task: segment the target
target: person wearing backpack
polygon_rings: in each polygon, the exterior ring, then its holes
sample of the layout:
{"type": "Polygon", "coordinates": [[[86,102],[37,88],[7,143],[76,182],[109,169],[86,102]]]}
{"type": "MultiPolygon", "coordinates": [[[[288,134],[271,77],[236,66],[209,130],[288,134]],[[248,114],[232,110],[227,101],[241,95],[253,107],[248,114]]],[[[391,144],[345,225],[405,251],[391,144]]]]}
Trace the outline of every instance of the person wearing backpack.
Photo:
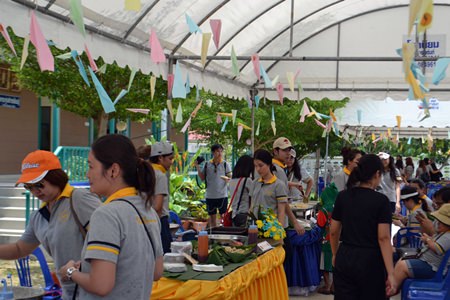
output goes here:
{"type": "Polygon", "coordinates": [[[205,195],[208,213],[209,217],[208,221],[209,227],[215,227],[217,224],[217,209],[222,216],[226,211],[228,206],[228,189],[227,185],[230,180],[231,174],[231,167],[223,158],[223,146],[219,144],[215,144],[211,146],[211,151],[213,158],[204,164],[203,169],[201,169],[197,161],[193,162],[196,167],[198,175],[201,180],[205,181],[206,187],[206,195],[205,195]]]}

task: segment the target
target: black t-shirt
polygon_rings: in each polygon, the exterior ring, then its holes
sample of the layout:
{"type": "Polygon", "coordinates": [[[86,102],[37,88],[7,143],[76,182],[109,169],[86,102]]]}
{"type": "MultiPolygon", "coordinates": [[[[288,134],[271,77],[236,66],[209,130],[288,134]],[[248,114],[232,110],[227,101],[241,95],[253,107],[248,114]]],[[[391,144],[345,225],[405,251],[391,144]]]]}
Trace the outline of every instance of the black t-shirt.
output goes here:
{"type": "Polygon", "coordinates": [[[385,195],[368,188],[355,187],[349,190],[342,191],[338,194],[332,214],[332,219],[340,221],[342,225],[341,240],[345,244],[359,247],[370,248],[378,248],[378,224],[383,223],[392,223],[392,215],[389,200],[385,195]]]}

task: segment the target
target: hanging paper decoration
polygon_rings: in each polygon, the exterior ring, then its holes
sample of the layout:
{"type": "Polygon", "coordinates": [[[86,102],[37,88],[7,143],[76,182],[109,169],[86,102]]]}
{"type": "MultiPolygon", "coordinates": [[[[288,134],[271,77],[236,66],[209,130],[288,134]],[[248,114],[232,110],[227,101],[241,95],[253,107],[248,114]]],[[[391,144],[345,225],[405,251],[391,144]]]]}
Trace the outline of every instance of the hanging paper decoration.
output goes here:
{"type": "Polygon", "coordinates": [[[189,28],[190,33],[202,33],[201,29],[199,27],[192,19],[188,14],[185,14],[186,22],[189,28]]]}
{"type": "Polygon", "coordinates": [[[94,85],[99,96],[101,103],[106,114],[116,111],[114,105],[109,96],[98,79],[93,71],[90,67],[88,67],[90,75],[94,83],[94,85]]]}
{"type": "Polygon", "coordinates": [[[252,128],[240,122],[238,122],[238,126],[242,126],[244,128],[242,129],[250,130],[251,132],[252,128]]]}
{"type": "Polygon", "coordinates": [[[415,98],[413,90],[410,85],[408,93],[408,99],[409,101],[414,100],[415,100],[415,98]]]}
{"type": "Polygon", "coordinates": [[[408,72],[407,81],[408,83],[411,87],[413,91],[415,99],[423,99],[424,97],[424,95],[419,86],[415,77],[414,76],[412,71],[411,70],[408,72]]]}
{"type": "Polygon", "coordinates": [[[387,137],[389,137],[390,139],[391,135],[391,129],[389,128],[387,128],[387,137]]]}
{"type": "Polygon", "coordinates": [[[275,118],[274,107],[272,104],[272,110],[271,121],[275,122],[275,118]]]}
{"type": "Polygon", "coordinates": [[[191,115],[192,118],[196,118],[195,117],[202,105],[202,101],[200,101],[192,112],[191,115]]]}
{"type": "Polygon", "coordinates": [[[210,19],[210,26],[212,31],[213,37],[213,41],[215,45],[216,49],[220,48],[219,47],[219,45],[221,30],[221,24],[222,26],[221,20],[217,19],[210,19]]]}
{"type": "Polygon", "coordinates": [[[126,110],[134,113],[141,113],[147,115],[150,111],[150,109],[133,108],[126,108],[126,110]]]}
{"type": "Polygon", "coordinates": [[[450,62],[450,58],[440,58],[436,61],[436,65],[433,73],[432,82],[434,85],[438,85],[445,77],[446,76],[446,72],[448,65],[450,62]]]}
{"type": "Polygon", "coordinates": [[[322,138],[325,138],[327,133],[327,129],[324,129],[322,134],[322,138]]]}
{"type": "Polygon", "coordinates": [[[175,98],[181,98],[185,99],[186,97],[186,92],[185,83],[183,82],[183,78],[180,69],[179,62],[177,61],[175,69],[174,80],[172,90],[172,97],[175,98]]]}
{"type": "Polygon", "coordinates": [[[276,75],[274,79],[272,81],[272,86],[276,86],[279,80],[279,75],[276,75]]]}
{"type": "Polygon", "coordinates": [[[78,53],[76,50],[72,50],[71,53],[71,55],[77,66],[80,74],[83,79],[88,86],[90,87],[90,83],[87,76],[84,66],[79,56],[78,57],[78,53]]]}
{"type": "Polygon", "coordinates": [[[183,127],[180,131],[183,133],[185,133],[190,126],[191,122],[191,117],[189,117],[187,121],[183,127]]]}
{"type": "Polygon", "coordinates": [[[407,144],[410,145],[412,140],[412,139],[411,135],[408,139],[407,144]]]}
{"type": "Polygon", "coordinates": [[[259,107],[260,100],[260,96],[258,95],[257,95],[253,98],[255,99],[255,104],[257,110],[259,107]]]}
{"type": "Polygon", "coordinates": [[[239,72],[240,74],[238,63],[236,54],[234,48],[234,46],[232,46],[231,54],[232,70],[234,76],[239,76],[239,72]]]}
{"type": "Polygon", "coordinates": [[[320,115],[317,113],[313,107],[310,108],[311,111],[308,115],[308,117],[314,116],[318,119],[320,119],[318,120],[322,119],[320,115]]]}
{"type": "Polygon", "coordinates": [[[260,72],[260,65],[259,56],[256,52],[256,54],[251,55],[251,60],[253,64],[253,69],[256,76],[257,80],[259,80],[261,75],[260,72]]]}
{"type": "Polygon", "coordinates": [[[372,141],[375,141],[376,137],[374,133],[372,133],[371,136],[372,141]]]}
{"type": "Polygon", "coordinates": [[[119,94],[116,98],[113,103],[114,105],[117,104],[118,101],[125,96],[128,92],[127,90],[122,89],[119,93],[119,94]]]}
{"type": "Polygon", "coordinates": [[[247,96],[246,99],[248,106],[248,107],[250,110],[252,106],[252,102],[249,96],[247,96]]]}
{"type": "Polygon", "coordinates": [[[28,49],[30,40],[30,36],[28,34],[24,39],[24,41],[22,53],[20,68],[21,71],[25,63],[28,56],[28,49]]]}
{"type": "Polygon", "coordinates": [[[294,93],[294,73],[292,72],[286,72],[286,76],[288,81],[289,87],[292,93],[293,91],[294,93]]]}
{"type": "MultiPolygon", "coordinates": [[[[259,136],[260,126],[260,121],[258,121],[258,124],[257,129],[255,133],[256,136],[259,136]]],[[[450,133],[449,131],[449,135],[450,137],[450,133]]]]}
{"type": "Polygon", "coordinates": [[[8,33],[7,28],[3,26],[4,25],[0,23],[0,32],[6,41],[11,50],[14,54],[16,57],[17,55],[17,54],[13,44],[8,33]]]}
{"type": "Polygon", "coordinates": [[[94,72],[97,72],[98,70],[98,68],[94,60],[91,55],[91,54],[86,44],[85,45],[85,51],[88,58],[89,64],[91,68],[92,68],[94,72]]]}
{"type": "Polygon", "coordinates": [[[136,74],[137,70],[135,69],[131,69],[131,70],[128,86],[127,91],[130,91],[131,86],[134,80],[134,78],[136,74]]]}
{"type": "Polygon", "coordinates": [[[168,92],[168,96],[171,97],[172,97],[172,92],[174,81],[174,74],[168,74],[167,76],[168,92]]]}
{"type": "Polygon", "coordinates": [[[35,46],[37,55],[38,63],[42,72],[46,70],[54,72],[54,59],[51,52],[46,40],[41,30],[36,18],[34,11],[31,11],[30,35],[31,43],[35,46]]]}
{"type": "MultiPolygon", "coordinates": [[[[327,128],[327,132],[330,132],[332,128],[332,124],[333,124],[332,120],[328,120],[326,124],[327,128]]],[[[360,132],[360,137],[362,133],[363,132],[360,132]]]]}
{"type": "Polygon", "coordinates": [[[335,135],[339,137],[340,134],[338,126],[339,125],[335,122],[333,122],[333,126],[335,135]]]}
{"type": "Polygon", "coordinates": [[[174,115],[173,111],[172,102],[171,100],[167,100],[167,106],[171,120],[173,121],[174,119],[174,115]]]}
{"type": "Polygon", "coordinates": [[[284,88],[282,83],[278,83],[276,86],[277,93],[279,98],[279,100],[282,106],[283,104],[283,98],[284,88]]]}
{"type": "Polygon", "coordinates": [[[186,81],[185,85],[186,95],[190,93],[191,88],[190,87],[190,82],[189,73],[187,73],[186,81]]]}
{"type": "Polygon", "coordinates": [[[237,138],[239,142],[240,139],[242,134],[243,128],[243,126],[242,125],[238,125],[237,130],[237,138]]]}
{"type": "Polygon", "coordinates": [[[315,123],[319,126],[325,129],[327,128],[326,125],[325,125],[318,120],[319,119],[314,119],[315,123]]]}
{"type": "Polygon", "coordinates": [[[104,74],[106,73],[107,65],[106,63],[104,64],[98,69],[98,73],[104,74]]]}
{"type": "Polygon", "coordinates": [[[206,101],[206,105],[209,107],[212,107],[212,100],[211,99],[207,99],[206,101]]]}
{"type": "Polygon", "coordinates": [[[203,33],[202,38],[201,58],[201,62],[203,67],[205,67],[206,60],[208,51],[209,45],[211,38],[211,33],[203,33]]]}
{"type": "Polygon", "coordinates": [[[140,0],[125,0],[125,10],[130,11],[137,11],[137,12],[141,10],[141,4],[140,0]]]}
{"type": "Polygon", "coordinates": [[[272,88],[272,83],[262,64],[260,64],[260,73],[263,78],[264,82],[265,89],[266,88],[272,88]]]}
{"type": "Polygon", "coordinates": [[[235,124],[237,114],[237,110],[232,110],[232,122],[234,126],[235,124]]]}
{"type": "Polygon", "coordinates": [[[151,75],[150,80],[150,86],[151,100],[153,101],[155,93],[156,83],[156,77],[155,75],[151,75]]]}
{"type": "MultiPolygon", "coordinates": [[[[70,0],[70,17],[73,23],[78,29],[81,34],[82,34],[84,38],[86,35],[83,12],[81,1],[82,0],[70,0]]],[[[96,71],[95,69],[92,70],[96,71]]]]}
{"type": "Polygon", "coordinates": [[[361,124],[362,114],[362,110],[358,109],[357,112],[357,116],[358,124],[361,124]]]}
{"type": "Polygon", "coordinates": [[[337,120],[336,116],[335,115],[331,109],[331,107],[329,110],[330,116],[335,123],[337,120]]]}
{"type": "Polygon", "coordinates": [[[422,0],[421,6],[421,10],[419,11],[418,20],[418,32],[421,33],[430,28],[432,24],[433,18],[433,13],[434,9],[433,8],[433,0],[422,0]]]}
{"type": "Polygon", "coordinates": [[[228,117],[226,117],[221,129],[221,132],[224,132],[228,123],[229,122],[228,117]]]}
{"type": "Polygon", "coordinates": [[[151,51],[151,59],[153,63],[160,63],[165,62],[166,58],[162,47],[157,37],[156,31],[152,28],[150,36],[149,44],[151,51]]]}
{"type": "Polygon", "coordinates": [[[397,124],[397,126],[400,130],[402,118],[400,115],[397,115],[396,118],[397,124]]]}
{"type": "Polygon", "coordinates": [[[301,116],[299,122],[302,123],[305,121],[305,117],[309,115],[311,113],[308,106],[307,105],[306,101],[305,99],[301,110],[301,116]]]}
{"type": "Polygon", "coordinates": [[[200,94],[198,85],[195,85],[196,91],[196,100],[197,102],[200,101],[200,94]]]}
{"type": "Polygon", "coordinates": [[[182,114],[182,107],[181,102],[180,100],[179,105],[177,111],[176,117],[175,120],[176,123],[181,123],[183,119],[182,114]]]}
{"type": "Polygon", "coordinates": [[[222,119],[220,114],[217,114],[216,121],[217,124],[221,124],[222,123],[222,119]]]}
{"type": "Polygon", "coordinates": [[[410,0],[409,11],[408,31],[408,35],[410,35],[415,21],[416,21],[417,18],[421,9],[422,0],[410,0]]]}
{"type": "Polygon", "coordinates": [[[276,123],[273,121],[271,121],[271,126],[273,131],[274,137],[276,134],[276,123]]]}

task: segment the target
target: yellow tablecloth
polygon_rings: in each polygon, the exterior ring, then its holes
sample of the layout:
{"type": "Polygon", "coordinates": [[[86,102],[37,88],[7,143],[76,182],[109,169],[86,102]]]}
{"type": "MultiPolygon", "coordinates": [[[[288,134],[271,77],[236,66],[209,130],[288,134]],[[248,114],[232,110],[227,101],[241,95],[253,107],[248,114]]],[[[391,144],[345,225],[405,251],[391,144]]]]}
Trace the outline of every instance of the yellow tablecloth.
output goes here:
{"type": "Polygon", "coordinates": [[[285,300],[289,299],[285,272],[284,273],[283,263],[285,256],[284,250],[280,245],[274,249],[260,256],[253,261],[237,269],[218,281],[189,280],[185,282],[171,279],[163,278],[153,284],[151,299],[184,299],[188,300],[199,299],[206,299],[210,300],[219,299],[240,299],[244,300],[255,299],[269,300],[274,299],[281,300],[285,300]]]}

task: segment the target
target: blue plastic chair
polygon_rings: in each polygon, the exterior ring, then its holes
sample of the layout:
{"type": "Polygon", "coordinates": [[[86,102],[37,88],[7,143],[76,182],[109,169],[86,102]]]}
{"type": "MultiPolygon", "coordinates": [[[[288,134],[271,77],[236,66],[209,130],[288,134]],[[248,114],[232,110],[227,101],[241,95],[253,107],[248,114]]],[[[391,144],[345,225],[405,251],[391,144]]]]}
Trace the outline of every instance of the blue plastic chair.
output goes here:
{"type": "Polygon", "coordinates": [[[405,227],[398,230],[397,235],[397,239],[395,247],[398,248],[413,248],[417,249],[421,248],[422,244],[420,233],[419,234],[420,228],[418,227],[405,227]],[[404,241],[406,240],[407,241],[406,246],[404,242],[404,241]]]}
{"type": "Polygon", "coordinates": [[[182,232],[184,231],[181,220],[178,215],[174,212],[173,211],[169,211],[169,223],[175,223],[179,225],[179,227],[178,232],[182,232]]]}
{"type": "MultiPolygon", "coordinates": [[[[32,287],[29,264],[29,256],[16,260],[16,267],[19,278],[20,285],[27,287],[32,287]]],[[[55,284],[44,255],[41,249],[38,246],[32,253],[37,259],[40,265],[42,273],[44,277],[46,287],[51,287],[55,284]]]]}
{"type": "Polygon", "coordinates": [[[417,300],[422,299],[437,300],[441,300],[450,299],[450,276],[448,276],[447,267],[448,261],[450,257],[450,249],[445,254],[443,259],[434,277],[430,279],[406,279],[403,284],[401,296],[401,300],[417,300]]]}

